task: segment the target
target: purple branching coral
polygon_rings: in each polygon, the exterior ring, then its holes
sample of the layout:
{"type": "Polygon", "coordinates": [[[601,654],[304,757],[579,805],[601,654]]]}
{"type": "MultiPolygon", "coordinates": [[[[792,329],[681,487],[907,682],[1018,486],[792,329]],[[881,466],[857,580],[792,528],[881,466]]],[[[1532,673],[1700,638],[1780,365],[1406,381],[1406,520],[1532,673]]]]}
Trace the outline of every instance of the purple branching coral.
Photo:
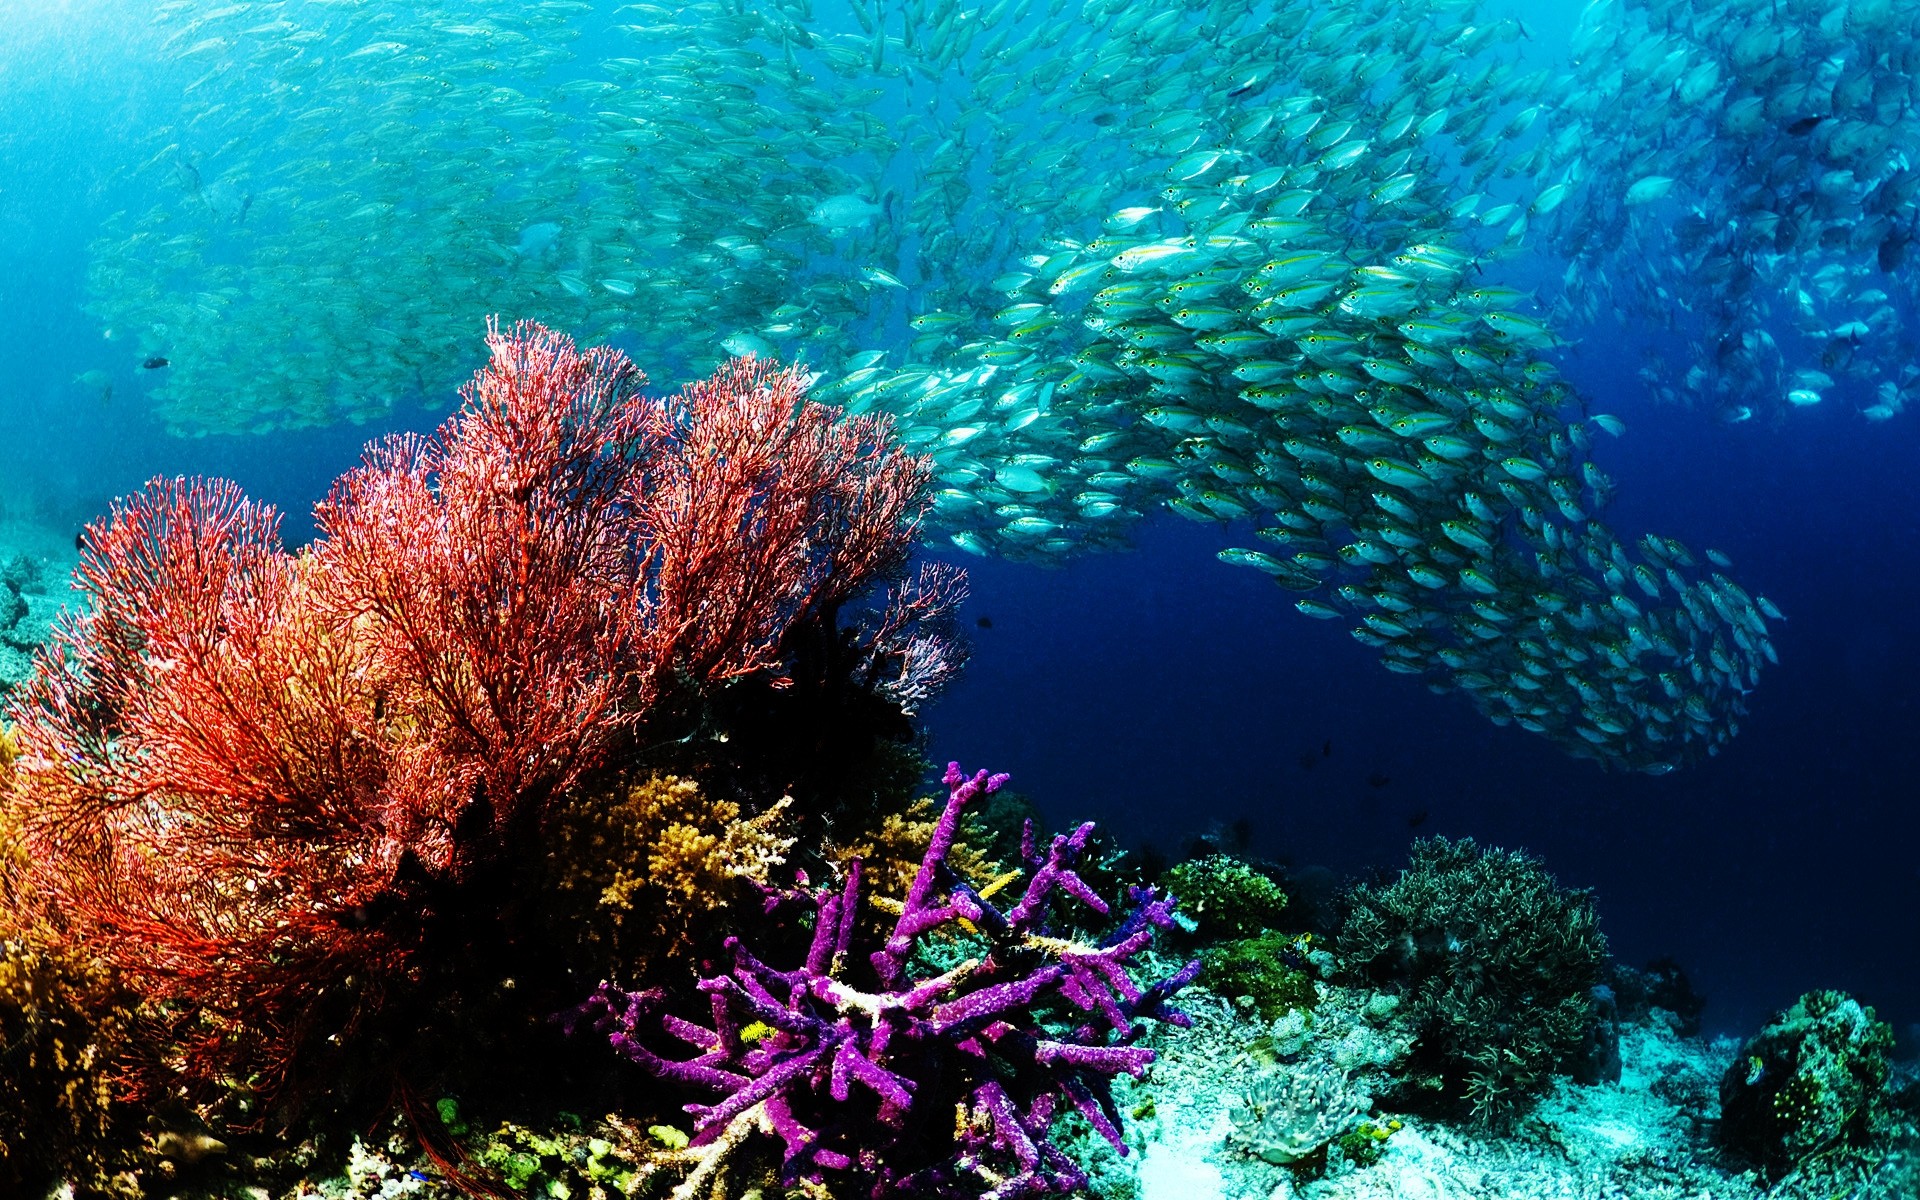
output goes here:
{"type": "Polygon", "coordinates": [[[1132,888],[1133,913],[1097,945],[1051,933],[1047,921],[1057,895],[1070,896],[1105,917],[1109,907],[1073,870],[1094,825],[1055,838],[1042,859],[1028,825],[1021,852],[1031,876],[1018,902],[1003,912],[947,867],[947,860],[965,804],[1000,788],[1007,775],[967,775],[949,764],[949,798],[890,937],[868,958],[877,991],[847,983],[859,906],[859,862],[852,863],[843,886],[806,897],[816,913],[812,943],[804,964],[791,972],[772,969],[731,938],[732,972],[699,983],[711,1004],[711,1028],[659,1011],[666,997],[658,989],[630,994],[605,983],[584,1004],[562,1016],[570,1030],[589,1023],[625,1056],[660,1077],[716,1094],[717,1103],[687,1105],[696,1125],[686,1160],[696,1168],[676,1194],[695,1195],[725,1154],[757,1130],[783,1142],[785,1182],[828,1185],[832,1195],[1017,1198],[1067,1191],[1086,1183],[1085,1173],[1049,1137],[1054,1118],[1069,1104],[1125,1154],[1110,1083],[1121,1071],[1140,1078],[1155,1055],[1135,1042],[1144,1016],[1186,1026],[1190,1020],[1166,1001],[1196,976],[1197,961],[1144,990],[1131,979],[1126,963],[1172,922],[1174,898],[1132,888]],[[910,960],[925,934],[952,924],[984,940],[986,953],[932,977],[915,979],[910,960]],[[700,1051],[690,1060],[667,1059],[643,1043],[639,1029],[655,1016],[662,1031],[700,1051]]]}

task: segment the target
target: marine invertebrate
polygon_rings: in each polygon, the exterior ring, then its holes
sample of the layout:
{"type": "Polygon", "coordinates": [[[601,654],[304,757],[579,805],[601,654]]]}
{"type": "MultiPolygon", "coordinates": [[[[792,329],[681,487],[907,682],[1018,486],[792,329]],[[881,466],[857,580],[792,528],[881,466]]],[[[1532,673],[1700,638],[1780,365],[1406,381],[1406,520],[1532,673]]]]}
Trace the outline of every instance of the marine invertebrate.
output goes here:
{"type": "Polygon", "coordinates": [[[1301,951],[1301,938],[1272,932],[1206,947],[1199,954],[1203,965],[1199,983],[1229,1000],[1248,997],[1263,1020],[1272,1021],[1291,1010],[1314,1008],[1318,992],[1301,951]]]}
{"type": "Polygon", "coordinates": [[[61,573],[49,570],[46,561],[16,553],[0,557],[0,696],[8,694],[31,674],[34,653],[50,633],[53,612],[59,607],[59,598],[47,594],[47,578],[61,573]]]}
{"type": "MultiPolygon", "coordinates": [[[[936,810],[931,799],[923,796],[910,803],[904,811],[885,813],[878,825],[826,847],[826,856],[842,870],[849,870],[857,860],[869,909],[897,911],[912,887],[938,828],[945,809],[936,810]]],[[[973,808],[964,813],[945,858],[945,869],[972,886],[986,888],[997,872],[997,866],[969,844],[976,829],[970,819],[978,814],[973,808]]]]}
{"type": "MultiPolygon", "coordinates": [[[[19,889],[27,852],[9,815],[0,808],[0,1194],[45,1194],[61,1176],[88,1193],[120,1170],[132,1139],[116,1124],[111,1095],[112,1063],[133,1026],[132,997],[86,948],[62,947],[24,901],[19,889]]],[[[12,731],[0,722],[0,796],[10,789],[16,746],[12,731]]]]}
{"type": "Polygon", "coordinates": [[[82,952],[45,946],[11,935],[0,939],[0,1190],[8,1194],[43,1194],[62,1176],[84,1188],[93,1188],[122,1166],[129,1139],[117,1139],[111,1089],[113,1062],[134,1024],[130,998],[105,969],[82,952]]]}
{"type": "Polygon", "coordinates": [[[1430,838],[1413,844],[1408,867],[1390,884],[1357,886],[1336,946],[1344,970],[1352,978],[1396,993],[1417,1037],[1401,1092],[1406,1100],[1465,1110],[1482,1123],[1507,1121],[1581,1050],[1593,1013],[1593,990],[1600,981],[1606,953],[1589,894],[1561,888],[1536,860],[1522,853],[1478,846],[1469,839],[1430,838]]]}
{"type": "Polygon", "coordinates": [[[1841,991],[1818,991],[1805,994],[1779,1014],[1741,1048],[1722,1079],[1720,1137],[1727,1146],[1776,1175],[1825,1151],[1846,1145],[1865,1146],[1887,1111],[1888,1052],[1893,1048],[1893,1031],[1868,1007],[1841,991]]]}
{"type": "MultiPolygon", "coordinates": [[[[801,374],[746,360],[668,399],[640,395],[640,374],[621,356],[525,323],[487,334],[492,355],[435,438],[388,438],[338,484],[317,512],[321,536],[299,555],[280,546],[277,515],[224,481],[157,480],[88,529],[77,579],[85,598],[10,708],[22,749],[6,808],[28,848],[22,889],[67,944],[86,945],[156,1003],[139,1086],[216,1093],[234,1079],[265,1097],[281,1096],[304,1055],[326,1056],[406,984],[430,914],[457,911],[451,892],[532,841],[554,796],[615,759],[668,691],[697,693],[748,676],[778,684],[794,637],[837,640],[840,606],[898,573],[910,546],[927,468],[897,449],[880,419],[843,420],[806,398],[801,374]]],[[[883,660],[912,641],[915,619],[940,611],[936,601],[907,611],[883,660]]]]}
{"type": "Polygon", "coordinates": [[[592,961],[630,973],[644,971],[673,956],[706,952],[712,948],[688,935],[732,900],[751,898],[755,906],[793,845],[788,799],[749,817],[736,801],[705,795],[694,780],[653,774],[604,788],[579,789],[555,802],[542,835],[548,846],[555,906],[566,935],[589,946],[592,961]]]}
{"type": "Polygon", "coordinates": [[[1213,854],[1178,864],[1167,873],[1166,886],[1182,899],[1181,914],[1192,921],[1197,936],[1209,940],[1244,939],[1273,930],[1287,905],[1287,897],[1272,879],[1243,860],[1224,854],[1213,854]]]}
{"type": "Polygon", "coordinates": [[[1254,1082],[1228,1110],[1233,1129],[1231,1140],[1249,1153],[1275,1164],[1290,1164],[1306,1158],[1353,1129],[1356,1119],[1371,1110],[1372,1098],[1352,1086],[1345,1074],[1318,1061],[1309,1065],[1270,1071],[1254,1082]]]}
{"type": "Polygon", "coordinates": [[[583,1005],[560,1018],[573,1030],[587,1025],[607,1035],[616,1050],[659,1077],[719,1095],[716,1103],[688,1105],[695,1124],[689,1151],[711,1148],[675,1195],[692,1196],[730,1150],[758,1131],[773,1135],[784,1148],[783,1176],[876,1196],[1031,1196],[1081,1185],[1085,1175],[1048,1140],[1049,1127],[1064,1104],[1078,1111],[1117,1148],[1124,1147],[1107,1081],[1118,1073],[1143,1074],[1154,1053],[1131,1043],[1144,1016],[1181,1024],[1187,1018],[1165,1002],[1199,970],[1196,962],[1149,988],[1136,985],[1125,967],[1172,918],[1172,898],[1137,890],[1133,914],[1096,946],[1054,936],[1049,913],[1057,897],[1070,897],[1103,916],[1109,907],[1073,870],[1092,827],[1055,837],[1043,858],[1029,842],[1027,886],[1015,904],[998,910],[949,869],[948,858],[964,806],[1001,786],[1006,776],[966,775],[953,763],[944,777],[950,793],[906,900],[884,944],[866,958],[878,987],[861,986],[853,941],[861,897],[859,865],[851,866],[842,885],[809,898],[816,922],[806,960],[794,970],[773,969],[733,939],[731,972],[702,981],[713,1023],[706,1027],[660,1011],[667,997],[660,991],[629,993],[604,983],[583,1005]],[[950,924],[965,924],[987,936],[987,953],[935,976],[916,978],[909,964],[919,938],[950,924]],[[700,1052],[687,1061],[668,1058],[647,1044],[655,1020],[665,1033],[700,1052]]]}
{"type": "Polygon", "coordinates": [[[483,775],[444,781],[457,791],[482,782],[489,820],[504,825],[519,797],[564,789],[674,681],[702,686],[752,674],[778,674],[793,629],[833,621],[845,601],[898,573],[906,558],[926,478],[925,465],[893,451],[884,424],[805,402],[804,376],[766,361],[739,358],[665,403],[637,397],[641,376],[622,356],[605,348],[578,353],[568,338],[524,324],[508,335],[489,329],[493,359],[464,391],[462,413],[434,439],[394,438],[378,444],[315,512],[337,621],[365,623],[376,661],[417,728],[412,738],[435,761],[457,759],[483,775]]]}
{"type": "Polygon", "coordinates": [[[1404,1127],[1401,1121],[1391,1119],[1379,1122],[1363,1120],[1353,1129],[1337,1138],[1334,1143],[1347,1163],[1362,1168],[1376,1164],[1385,1151],[1386,1145],[1394,1133],[1404,1127]]]}

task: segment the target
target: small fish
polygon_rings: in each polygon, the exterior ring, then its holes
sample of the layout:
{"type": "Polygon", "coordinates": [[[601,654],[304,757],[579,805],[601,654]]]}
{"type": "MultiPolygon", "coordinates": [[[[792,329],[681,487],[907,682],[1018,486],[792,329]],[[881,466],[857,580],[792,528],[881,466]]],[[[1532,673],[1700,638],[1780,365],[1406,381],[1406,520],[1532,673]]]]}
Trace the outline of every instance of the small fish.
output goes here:
{"type": "Polygon", "coordinates": [[[1109,215],[1103,222],[1104,227],[1111,232],[1123,232],[1131,229],[1154,214],[1163,211],[1159,206],[1132,206],[1122,208],[1109,215]]]}
{"type": "Polygon", "coordinates": [[[887,211],[885,205],[873,203],[856,194],[847,193],[824,198],[809,209],[806,219],[810,224],[831,230],[848,231],[862,229],[872,224],[887,211]]]}
{"type": "Polygon", "coordinates": [[[168,358],[160,356],[147,357],[140,365],[143,369],[152,370],[168,367],[170,363],[168,358]]]}

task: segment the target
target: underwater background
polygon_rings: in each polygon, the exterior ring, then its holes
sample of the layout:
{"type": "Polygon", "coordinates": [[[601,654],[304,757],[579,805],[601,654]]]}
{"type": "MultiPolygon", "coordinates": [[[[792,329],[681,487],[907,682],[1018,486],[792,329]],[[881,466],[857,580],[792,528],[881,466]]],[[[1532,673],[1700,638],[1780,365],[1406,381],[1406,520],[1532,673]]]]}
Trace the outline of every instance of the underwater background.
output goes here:
{"type": "MultiPolygon", "coordinates": [[[[1649,530],[1724,554],[1730,575],[1785,614],[1765,627],[1778,658],[1743,695],[1737,735],[1663,773],[1606,767],[1387,670],[1342,620],[1311,620],[1259,570],[1231,569],[1215,556],[1251,544],[1256,519],[1186,519],[1149,498],[1134,528],[1089,554],[965,553],[936,516],[919,553],[966,568],[972,593],[961,618],[974,652],[959,680],[920,714],[931,759],[993,766],[1058,827],[1093,818],[1125,844],[1178,860],[1197,843],[1273,861],[1330,899],[1343,883],[1398,872],[1414,839],[1439,835],[1532,852],[1568,887],[1591,888],[1612,955],[1627,964],[1674,959],[1706,998],[1705,1031],[1743,1037],[1811,988],[1841,989],[1874,1006],[1909,1054],[1920,1044],[1920,655],[1920,413],[1898,411],[1914,385],[1915,262],[1903,250],[1852,257],[1840,293],[1880,289],[1892,323],[1852,343],[1831,394],[1786,401],[1799,360],[1745,376],[1724,349],[1751,331],[1805,342],[1788,303],[1764,302],[1647,245],[1717,197],[1799,189],[1786,164],[1762,181],[1719,180],[1676,98],[1672,128],[1588,116],[1589,161],[1576,171],[1524,156],[1535,141],[1518,134],[1487,192],[1522,211],[1558,181],[1618,192],[1677,154],[1693,169],[1665,211],[1636,205],[1615,223],[1535,227],[1474,267],[1558,335],[1534,348],[1590,408],[1624,420],[1625,436],[1596,438],[1590,456],[1614,485],[1593,512],[1627,543],[1649,530]],[[1614,281],[1582,299],[1580,273],[1614,281]]],[[[246,395],[278,348],[256,328],[205,344],[245,354],[195,360],[159,334],[102,329],[159,301],[116,291],[102,265],[125,264],[125,216],[202,205],[228,222],[268,220],[269,201],[189,197],[173,163],[213,191],[216,139],[192,120],[275,145],[298,101],[247,115],[247,85],[216,102],[189,88],[227,49],[185,55],[174,31],[191,16],[225,30],[330,9],[379,26],[379,4],[149,4],[3,0],[0,20],[0,542],[66,572],[79,529],[154,475],[221,475],[283,510],[290,546],[314,535],[308,512],[376,435],[433,428],[453,409],[454,386],[482,363],[485,319],[538,319],[581,341],[626,347],[662,391],[705,374],[722,355],[681,337],[689,315],[649,342],[647,308],[579,323],[565,291],[525,283],[553,235],[538,229],[504,260],[515,282],[459,314],[458,351],[420,391],[362,406],[343,400],[257,433],[221,417],[223,382],[246,395]]],[[[1517,74],[1544,69],[1542,122],[1564,107],[1573,43],[1597,26],[1726,29],[1767,20],[1817,30],[1841,4],[1648,3],[1515,2],[1405,6],[1494,29],[1517,74]]],[[[796,253],[814,293],[842,287],[843,339],[755,345],[807,362],[830,389],[855,350],[890,349],[902,365],[931,266],[879,285],[835,283],[872,258],[861,229],[796,253]]],[[[572,57],[529,68],[531,95],[631,49],[616,24],[705,20],[727,6],[552,5],[547,28],[572,57]]],[[[1920,7],[1853,4],[1895,64],[1920,54],[1920,7]]],[[[980,294],[1023,253],[1008,237],[995,258],[962,253],[941,267],[945,296],[980,294]]],[[[1100,168],[1113,183],[1101,209],[1150,200],[1176,155],[1100,168]]],[[[505,233],[566,221],[565,188],[538,198],[498,196],[505,233]]],[[[856,224],[895,222],[903,165],[872,171],[856,224]]],[[[1075,28],[1074,6],[1021,4],[1034,57],[1075,28]]],[[[682,179],[676,203],[712,213],[741,202],[729,178],[682,179]]],[[[823,1],[804,8],[810,29],[860,42],[868,18],[823,1]]],[[[771,264],[740,256],[732,267],[773,297],[786,285],[771,264]]],[[[903,119],[908,102],[883,81],[870,99],[879,124],[903,119]]],[[[1847,228],[1881,215],[1827,201],[1817,219],[1847,228]]],[[[1170,107],[1203,111],[1220,87],[1197,79],[1170,107]]],[[[1140,49],[1136,68],[1166,97],[1179,83],[1140,49]]],[[[785,204],[801,226],[822,190],[796,184],[785,204]]],[[[1886,175],[1911,174],[1915,142],[1883,151],[1886,175]]],[[[1763,255],[1770,286],[1791,275],[1792,247],[1763,255]]],[[[981,177],[967,211],[990,231],[992,198],[981,177]]],[[[431,280],[446,246],[418,244],[420,278],[431,280]]],[[[411,253],[397,230],[369,270],[411,253]]],[[[1896,103],[1898,129],[1920,130],[1912,95],[1896,103]]],[[[1492,105],[1502,119],[1530,103],[1519,90],[1492,105]]],[[[929,5],[883,5],[896,25],[929,5]]],[[[917,229],[907,259],[938,256],[917,229]]],[[[1891,212],[1912,236],[1912,199],[1891,212]]],[[[278,244],[299,247],[297,212],[278,244]]],[[[1255,24],[1263,5],[1225,6],[1255,24]]],[[[1109,22],[1128,5],[1091,5],[1109,22]]]]}
{"type": "MultiPolygon", "coordinates": [[[[1174,852],[1183,839],[1244,818],[1259,853],[1348,873],[1391,863],[1415,834],[1464,835],[1535,850],[1569,881],[1598,889],[1616,951],[1629,961],[1676,957],[1710,998],[1707,1024],[1734,1032],[1816,983],[1867,995],[1898,1028],[1920,1020],[1920,976],[1911,953],[1920,903],[1920,739],[1913,736],[1920,639],[1910,597],[1920,574],[1920,440],[1910,419],[1868,423],[1838,404],[1730,426],[1698,411],[1656,404],[1612,344],[1654,332],[1625,322],[1591,332],[1561,357],[1579,388],[1632,421],[1631,435],[1605,444],[1603,464],[1621,485],[1608,519],[1622,529],[1656,529],[1723,549],[1792,619],[1779,635],[1783,661],[1760,688],[1741,738],[1722,756],[1661,779],[1606,774],[1376,669],[1339,627],[1301,619],[1265,581],[1211,564],[1215,551],[1246,539],[1161,514],[1127,553],[1079,557],[1055,570],[956,556],[972,571],[977,651],[965,677],[929,716],[936,756],[984,746],[1049,813],[1113,820],[1174,852]]],[[[6,172],[0,184],[8,437],[0,445],[9,509],[46,517],[62,537],[156,473],[229,476],[286,511],[295,541],[303,514],[381,426],[355,425],[249,437],[170,439],[141,405],[140,376],[85,313],[87,247],[104,215],[137,200],[120,176],[140,139],[170,115],[153,33],[132,9],[14,4],[4,30],[6,172]],[[72,383],[75,374],[106,367],[124,381],[105,404],[72,383]]],[[[1538,55],[1569,33],[1578,5],[1521,5],[1538,55]]],[[[445,410],[431,407],[392,428],[430,428],[445,410]]]]}

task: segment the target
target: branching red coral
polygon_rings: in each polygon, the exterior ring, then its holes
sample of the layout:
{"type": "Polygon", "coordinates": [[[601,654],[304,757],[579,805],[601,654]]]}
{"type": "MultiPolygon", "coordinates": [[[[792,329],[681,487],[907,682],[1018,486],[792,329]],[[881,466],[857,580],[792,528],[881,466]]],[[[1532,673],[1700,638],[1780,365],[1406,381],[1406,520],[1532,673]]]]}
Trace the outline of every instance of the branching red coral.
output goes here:
{"type": "Polygon", "coordinates": [[[903,567],[924,500],[930,467],[893,449],[889,426],[877,416],[838,418],[835,410],[805,400],[805,372],[749,357],[733,359],[708,380],[692,384],[662,411],[682,452],[664,460],[649,482],[645,534],[659,556],[650,591],[653,623],[669,647],[660,657],[705,682],[778,668],[786,629],[832,617],[849,598],[903,567]]]}
{"type": "MultiPolygon", "coordinates": [[[[297,556],[280,547],[277,516],[224,481],[157,481],[87,531],[79,582],[87,604],[65,624],[11,711],[23,749],[7,804],[31,851],[25,886],[75,943],[83,942],[179,1019],[141,1083],[160,1087],[167,1069],[200,1088],[232,1076],[273,1094],[295,1070],[299,1046],[341,1034],[405,976],[419,945],[423,885],[456,886],[532,829],[548,801],[615,756],[667,689],[699,689],[750,673],[780,679],[788,644],[801,626],[831,626],[842,603],[899,572],[910,547],[929,469],[897,449],[885,424],[806,402],[804,374],[746,359],[666,400],[641,396],[642,375],[616,351],[578,351],[565,336],[528,323],[488,334],[492,357],[437,435],[380,442],[317,509],[321,538],[297,556]]],[[[912,643],[914,608],[887,627],[888,645],[912,643]]]]}
{"type": "MultiPolygon", "coordinates": [[[[396,437],[371,447],[362,465],[342,478],[315,513],[323,538],[317,549],[336,625],[368,628],[372,671],[388,709],[407,718],[396,774],[409,793],[483,803],[491,825],[504,826],[526,798],[568,786],[639,713],[632,686],[655,666],[644,589],[654,551],[638,540],[642,471],[666,452],[655,403],[637,396],[643,377],[621,354],[601,348],[581,354],[564,335],[524,325],[511,333],[489,332],[492,360],[463,391],[464,407],[436,438],[396,437]]],[[[427,861],[434,870],[453,867],[451,838],[438,838],[427,861]]]]}
{"type": "MultiPolygon", "coordinates": [[[[29,891],[75,942],[150,983],[153,994],[206,1002],[211,1023],[241,1007],[284,1014],[315,981],[391,957],[375,932],[342,924],[338,915],[370,902],[391,873],[401,847],[379,820],[386,768],[352,632],[328,628],[313,602],[311,565],[279,548],[276,513],[249,501],[229,482],[157,481],[88,530],[78,581],[89,605],[60,629],[12,714],[22,749],[13,801],[26,844],[29,891]]],[[[208,1035],[203,1026],[186,1036],[189,1044],[208,1035]]],[[[216,1052],[207,1067],[228,1066],[216,1052]]]]}

